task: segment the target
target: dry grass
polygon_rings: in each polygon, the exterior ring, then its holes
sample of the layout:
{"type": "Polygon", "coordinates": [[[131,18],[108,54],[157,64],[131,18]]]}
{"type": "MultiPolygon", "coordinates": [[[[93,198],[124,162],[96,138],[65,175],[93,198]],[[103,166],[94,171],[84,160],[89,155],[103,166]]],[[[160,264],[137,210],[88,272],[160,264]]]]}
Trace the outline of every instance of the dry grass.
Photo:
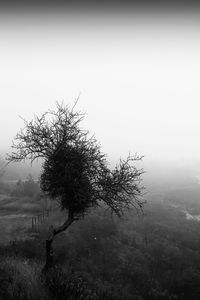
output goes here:
{"type": "Polygon", "coordinates": [[[22,239],[27,238],[28,234],[27,233],[27,229],[31,228],[32,222],[32,217],[42,213],[43,208],[43,204],[41,202],[29,197],[12,197],[8,195],[3,195],[0,200],[0,225],[1,231],[0,240],[0,244],[4,244],[9,242],[9,241],[22,239]]]}
{"type": "Polygon", "coordinates": [[[38,263],[25,259],[13,257],[9,257],[0,262],[1,285],[0,294],[0,299],[4,299],[13,300],[15,299],[20,300],[38,300],[47,299],[46,292],[44,287],[42,283],[41,270],[42,266],[38,263]]]}

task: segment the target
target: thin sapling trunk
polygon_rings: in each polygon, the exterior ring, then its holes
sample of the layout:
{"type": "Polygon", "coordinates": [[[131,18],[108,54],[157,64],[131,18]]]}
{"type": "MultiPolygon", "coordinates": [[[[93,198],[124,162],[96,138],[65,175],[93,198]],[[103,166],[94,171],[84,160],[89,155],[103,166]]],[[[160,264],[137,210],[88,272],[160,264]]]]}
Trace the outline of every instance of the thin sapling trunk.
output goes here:
{"type": "Polygon", "coordinates": [[[46,244],[46,262],[44,267],[43,270],[45,272],[51,268],[53,263],[53,256],[54,254],[52,244],[54,239],[56,235],[66,230],[72,223],[75,219],[69,213],[68,218],[61,226],[59,226],[54,228],[52,224],[49,228],[49,230],[47,235],[46,244]]]}

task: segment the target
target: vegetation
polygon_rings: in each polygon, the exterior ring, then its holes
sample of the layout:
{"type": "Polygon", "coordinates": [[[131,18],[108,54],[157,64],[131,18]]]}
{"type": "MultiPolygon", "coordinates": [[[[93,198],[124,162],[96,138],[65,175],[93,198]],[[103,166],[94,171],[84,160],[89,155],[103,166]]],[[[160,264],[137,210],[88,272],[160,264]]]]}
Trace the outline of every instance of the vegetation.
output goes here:
{"type": "Polygon", "coordinates": [[[38,197],[38,199],[41,192],[40,187],[37,181],[36,183],[31,175],[29,175],[25,181],[19,180],[17,182],[14,187],[11,191],[11,195],[13,196],[20,197],[38,197]]]}
{"type": "Polygon", "coordinates": [[[144,202],[141,199],[142,188],[140,183],[143,170],[135,167],[132,163],[141,159],[138,155],[123,160],[113,169],[109,168],[105,156],[102,152],[94,137],[89,137],[89,133],[81,128],[80,124],[84,116],[83,114],[75,110],[75,106],[71,108],[62,104],[57,104],[57,110],[44,113],[41,117],[36,117],[30,122],[25,121],[25,128],[18,133],[15,139],[13,146],[14,151],[8,158],[9,162],[31,159],[32,163],[35,159],[44,158],[43,167],[41,177],[41,189],[49,196],[59,202],[61,208],[67,212],[67,218],[63,224],[57,227],[50,225],[48,236],[46,240],[46,261],[45,270],[52,266],[53,258],[53,254],[52,243],[56,235],[66,230],[73,222],[81,219],[89,212],[90,208],[97,207],[102,201],[113,212],[120,217],[124,210],[132,206],[141,210],[144,202]]]}
{"type": "Polygon", "coordinates": [[[3,175],[4,175],[5,171],[5,163],[1,157],[0,158],[0,180],[3,175]]]}
{"type": "Polygon", "coordinates": [[[88,217],[74,224],[65,234],[63,233],[56,237],[56,248],[55,257],[56,265],[46,274],[40,273],[45,260],[44,235],[42,228],[39,235],[34,239],[19,240],[0,247],[1,293],[12,296],[3,299],[93,299],[112,299],[169,300],[173,299],[180,300],[194,300],[199,298],[200,276],[200,239],[199,235],[200,223],[195,221],[186,221],[184,214],[179,210],[166,204],[153,202],[146,205],[146,216],[138,218],[134,211],[130,211],[120,220],[115,217],[111,218],[108,212],[103,211],[99,208],[94,209],[88,217]],[[27,288],[29,283],[29,295],[27,288]]]}
{"type": "MultiPolygon", "coordinates": [[[[140,177],[143,171],[135,168],[131,163],[137,161],[141,157],[136,157],[121,161],[114,170],[109,169],[105,156],[94,138],[88,138],[88,133],[77,127],[83,116],[78,113],[79,119],[71,133],[80,130],[80,139],[53,147],[51,143],[51,126],[63,124],[55,121],[63,120],[60,114],[64,110],[69,118],[69,113],[76,113],[68,108],[58,105],[56,112],[50,112],[26,124],[25,128],[17,136],[17,142],[14,146],[15,151],[10,157],[10,161],[19,161],[24,158],[36,159],[39,154],[32,148],[36,152],[29,152],[25,146],[31,145],[31,134],[42,128],[41,135],[37,142],[51,150],[43,156],[44,160],[41,178],[41,186],[45,194],[56,200],[62,210],[54,208],[53,212],[37,228],[31,227],[30,217],[39,213],[44,208],[39,196],[40,190],[38,183],[30,176],[24,181],[19,181],[12,186],[2,181],[0,187],[1,200],[0,221],[1,232],[0,239],[0,300],[38,300],[42,299],[55,300],[65,299],[74,300],[86,299],[91,300],[198,300],[200,293],[200,225],[199,218],[200,206],[199,199],[200,187],[195,178],[183,183],[179,178],[170,185],[169,180],[146,195],[147,201],[144,213],[138,216],[136,209],[142,207],[140,177]],[[43,266],[46,262],[45,239],[50,233],[47,243],[55,238],[54,263],[42,273],[43,266]],[[73,224],[66,230],[66,222],[73,224]],[[41,139],[42,134],[50,140],[41,139]],[[43,126],[37,127],[40,121],[43,126]],[[188,212],[191,218],[186,219],[188,212]],[[121,187],[127,188],[122,192],[121,187]],[[69,217],[66,221],[66,212],[69,217]],[[110,209],[102,209],[102,206],[110,209]]],[[[62,135],[58,135],[58,140],[62,135]]]]}

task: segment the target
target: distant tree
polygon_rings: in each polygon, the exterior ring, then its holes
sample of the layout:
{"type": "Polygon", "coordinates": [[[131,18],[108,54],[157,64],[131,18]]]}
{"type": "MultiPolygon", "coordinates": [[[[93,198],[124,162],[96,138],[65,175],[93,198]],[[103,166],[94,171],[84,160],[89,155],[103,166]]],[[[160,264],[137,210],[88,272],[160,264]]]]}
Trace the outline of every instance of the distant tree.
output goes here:
{"type": "Polygon", "coordinates": [[[0,178],[3,177],[3,176],[5,172],[5,167],[6,165],[3,159],[0,157],[0,178]]]}
{"type": "Polygon", "coordinates": [[[89,137],[89,132],[82,129],[80,124],[85,115],[74,108],[76,104],[72,107],[57,103],[57,109],[54,111],[50,110],[40,116],[42,117],[35,116],[33,120],[29,122],[25,121],[25,126],[16,136],[12,146],[14,150],[7,158],[9,162],[18,162],[29,158],[31,162],[42,157],[44,161],[40,181],[41,189],[53,199],[56,199],[60,204],[61,208],[67,212],[67,220],[60,226],[56,227],[50,226],[49,232],[46,242],[46,262],[45,269],[48,269],[52,264],[53,255],[52,244],[54,237],[58,234],[64,231],[74,222],[85,216],[92,207],[99,206],[101,202],[107,205],[110,210],[120,217],[125,209],[133,206],[137,210],[142,210],[144,202],[141,197],[142,193],[141,176],[143,173],[143,169],[137,169],[132,163],[142,159],[139,155],[129,156],[124,160],[120,160],[119,164],[113,169],[110,169],[105,155],[94,137],[89,137]]]}
{"type": "Polygon", "coordinates": [[[0,193],[7,193],[9,192],[9,188],[8,184],[5,183],[4,178],[5,171],[6,167],[6,164],[4,160],[0,157],[0,193]]]}
{"type": "Polygon", "coordinates": [[[34,181],[34,180],[31,174],[29,174],[26,179],[25,181],[19,180],[17,182],[12,192],[12,195],[16,196],[29,197],[34,197],[40,194],[40,188],[38,183],[34,181]]]}
{"type": "Polygon", "coordinates": [[[39,194],[40,192],[39,184],[35,181],[34,180],[31,174],[30,173],[27,177],[27,178],[23,183],[23,192],[24,196],[33,197],[39,194]]]}

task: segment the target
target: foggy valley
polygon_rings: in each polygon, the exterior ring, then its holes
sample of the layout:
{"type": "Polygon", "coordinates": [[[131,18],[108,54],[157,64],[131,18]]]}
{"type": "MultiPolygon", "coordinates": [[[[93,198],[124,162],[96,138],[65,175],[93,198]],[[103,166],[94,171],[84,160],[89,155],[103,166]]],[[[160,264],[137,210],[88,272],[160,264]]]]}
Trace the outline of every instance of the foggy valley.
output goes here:
{"type": "Polygon", "coordinates": [[[89,2],[69,4],[61,1],[44,4],[36,1],[29,4],[23,1],[14,3],[0,3],[0,97],[1,101],[0,120],[0,300],[200,300],[200,120],[199,116],[200,106],[199,72],[200,68],[200,13],[198,4],[174,1],[129,2],[89,2]]]}
{"type": "MultiPolygon", "coordinates": [[[[32,165],[16,164],[7,167],[0,180],[0,199],[1,203],[0,218],[1,227],[0,246],[0,254],[4,259],[1,264],[1,278],[4,289],[7,273],[13,276],[15,268],[19,274],[15,278],[13,296],[9,290],[9,297],[16,297],[16,293],[24,293],[24,299],[29,299],[29,295],[23,290],[26,285],[26,280],[31,280],[31,288],[40,286],[40,290],[30,290],[31,295],[38,299],[51,299],[52,295],[58,299],[64,299],[65,295],[70,295],[71,299],[81,299],[81,295],[90,299],[198,299],[199,291],[199,282],[198,271],[200,259],[199,247],[200,243],[200,193],[199,170],[190,166],[178,167],[170,165],[163,167],[154,167],[150,163],[147,168],[148,172],[143,175],[143,182],[145,189],[143,197],[146,201],[143,212],[139,215],[132,209],[124,214],[121,219],[112,215],[103,208],[96,208],[55,240],[55,270],[41,283],[38,279],[45,256],[45,240],[50,224],[59,225],[65,220],[65,214],[54,201],[41,197],[41,192],[38,180],[40,172],[41,164],[36,163],[32,165]],[[23,284],[19,291],[18,286],[23,279],[23,284]],[[65,271],[60,273],[63,266],[65,271]],[[68,287],[73,283],[73,288],[68,287]],[[22,276],[26,276],[25,282],[22,276]]],[[[7,291],[1,290],[2,299],[8,299],[7,291]]],[[[140,164],[145,167],[145,157],[140,164]]]]}

